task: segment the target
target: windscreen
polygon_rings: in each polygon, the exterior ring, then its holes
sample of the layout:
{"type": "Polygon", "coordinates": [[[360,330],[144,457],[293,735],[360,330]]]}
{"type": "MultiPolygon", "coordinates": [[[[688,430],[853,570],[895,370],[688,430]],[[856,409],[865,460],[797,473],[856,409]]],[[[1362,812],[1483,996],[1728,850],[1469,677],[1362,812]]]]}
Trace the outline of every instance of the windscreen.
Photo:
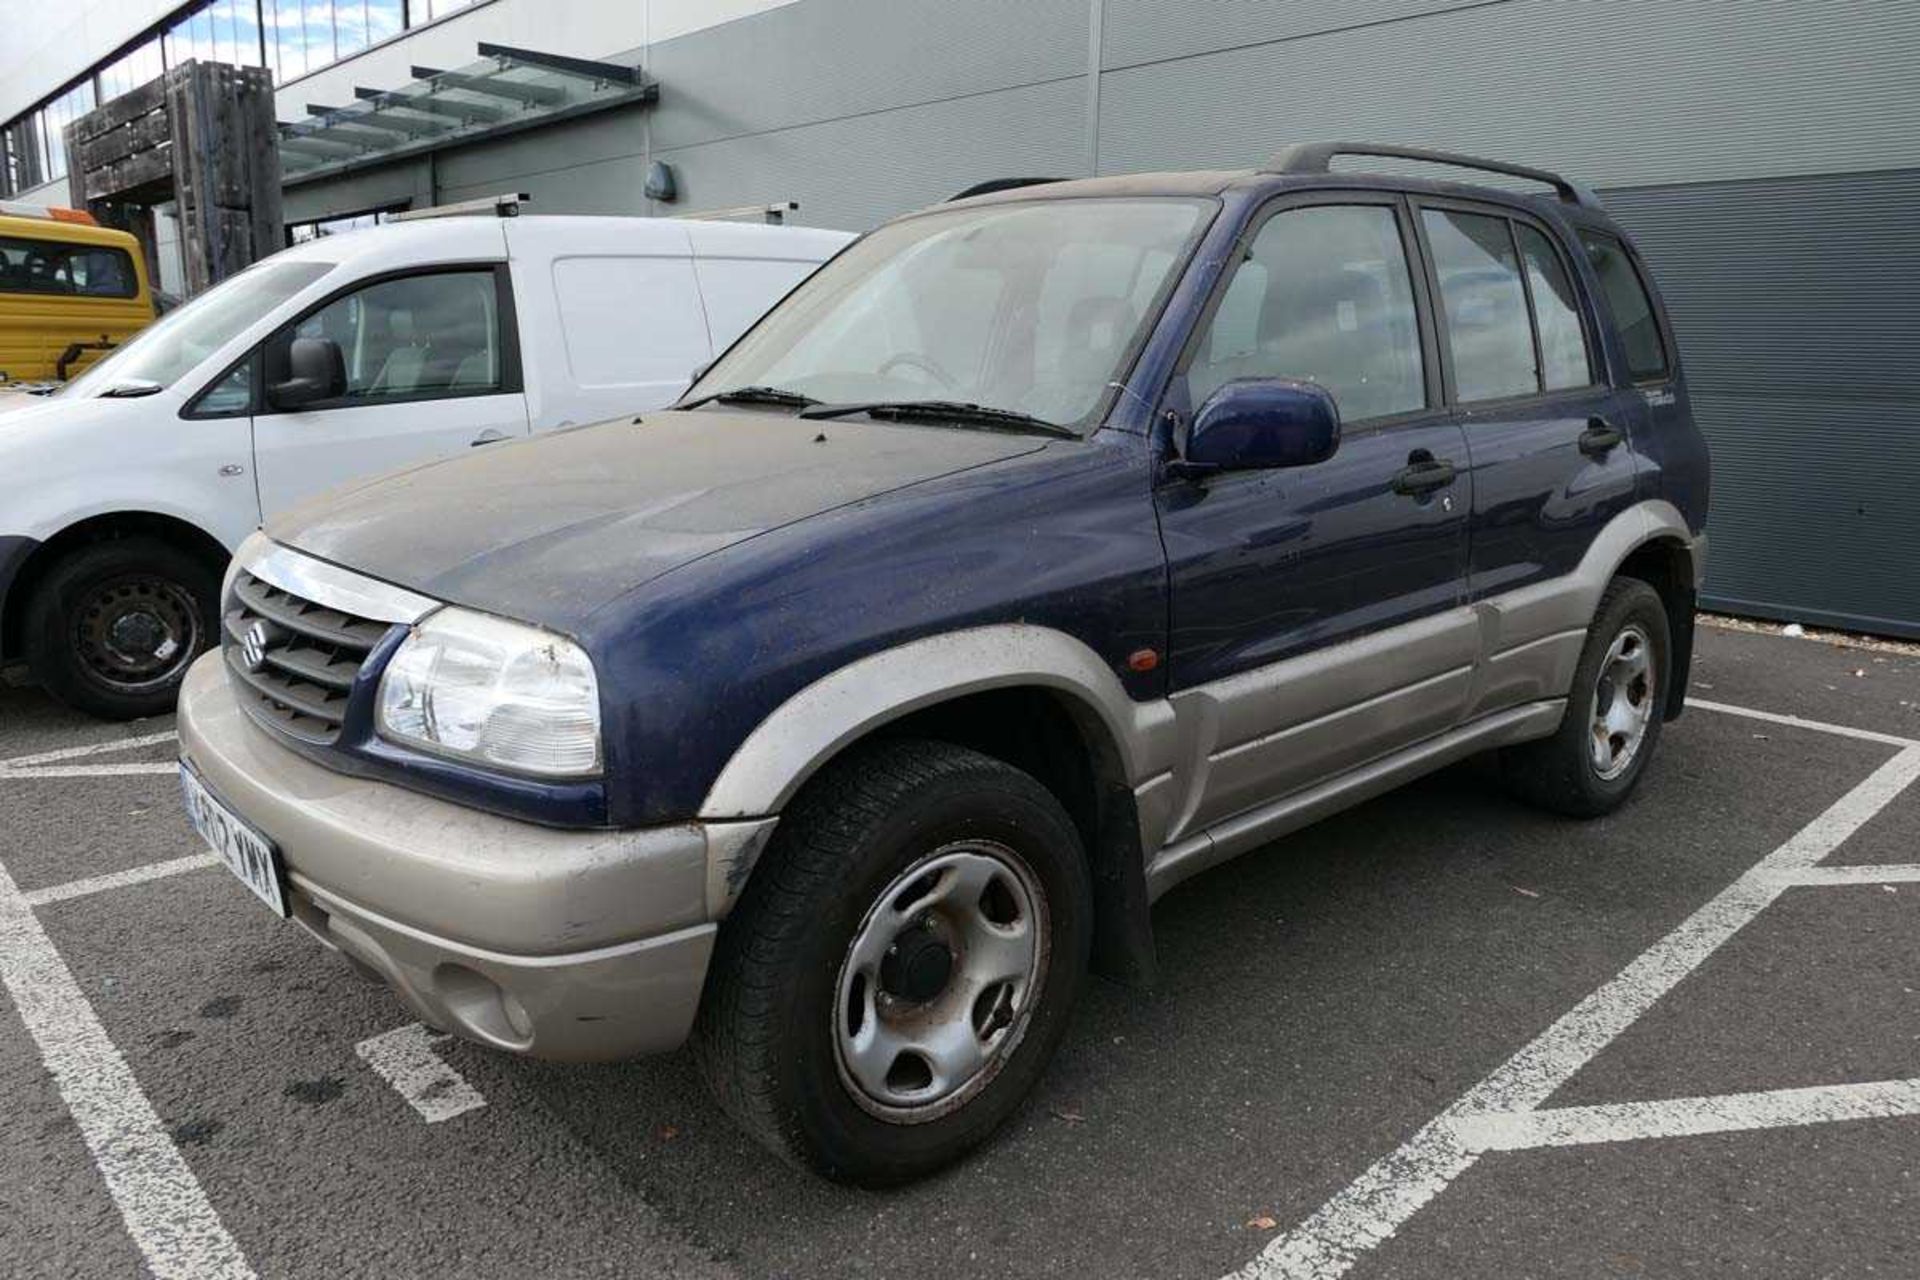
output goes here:
{"type": "Polygon", "coordinates": [[[1026,201],[936,212],[885,225],[825,266],[724,356],[689,393],[692,398],[747,386],[775,387],[831,403],[937,399],[1011,410],[1062,425],[1084,424],[1095,413],[1156,313],[1163,288],[1183,262],[1216,205],[1209,200],[1155,197],[1026,201]]]}
{"type": "Polygon", "coordinates": [[[332,269],[333,263],[309,261],[271,261],[249,268],[161,318],[66,387],[60,394],[81,397],[96,395],[118,385],[145,381],[168,387],[247,328],[332,269]]]}

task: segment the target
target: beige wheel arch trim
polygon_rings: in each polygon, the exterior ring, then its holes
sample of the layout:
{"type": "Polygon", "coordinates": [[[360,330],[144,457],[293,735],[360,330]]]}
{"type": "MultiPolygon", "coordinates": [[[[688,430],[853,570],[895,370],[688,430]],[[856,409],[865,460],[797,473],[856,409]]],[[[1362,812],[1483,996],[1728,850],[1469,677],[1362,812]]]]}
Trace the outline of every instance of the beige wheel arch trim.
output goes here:
{"type": "Polygon", "coordinates": [[[1010,687],[1037,686],[1071,696],[1098,716],[1116,747],[1130,786],[1167,770],[1174,754],[1173,709],[1164,698],[1138,703],[1128,696],[1116,673],[1087,645],[1060,630],[1017,622],[973,628],[918,639],[857,660],[822,677],[793,695],[764,720],[735,751],[708,791],[699,815],[705,820],[727,820],[775,815],[822,764],[871,730],[923,708],[969,694],[1010,687]]]}

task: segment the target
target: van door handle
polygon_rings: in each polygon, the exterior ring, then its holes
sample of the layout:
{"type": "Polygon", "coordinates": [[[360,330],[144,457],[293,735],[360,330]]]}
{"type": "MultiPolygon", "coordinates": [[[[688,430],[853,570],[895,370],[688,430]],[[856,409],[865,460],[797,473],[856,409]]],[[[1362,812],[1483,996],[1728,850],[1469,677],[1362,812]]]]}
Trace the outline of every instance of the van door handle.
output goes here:
{"type": "Polygon", "coordinates": [[[1450,459],[1435,459],[1421,451],[1417,451],[1409,460],[1409,465],[1391,478],[1391,488],[1395,493],[1414,496],[1426,494],[1453,484],[1456,478],[1456,467],[1450,459]]]}
{"type": "Polygon", "coordinates": [[[477,447],[506,440],[511,438],[508,434],[497,429],[487,429],[473,439],[470,443],[470,447],[477,447]]]}
{"type": "Polygon", "coordinates": [[[1577,439],[1578,450],[1589,457],[1601,458],[1624,441],[1624,436],[1618,429],[1599,416],[1588,419],[1587,427],[1577,439]]]}

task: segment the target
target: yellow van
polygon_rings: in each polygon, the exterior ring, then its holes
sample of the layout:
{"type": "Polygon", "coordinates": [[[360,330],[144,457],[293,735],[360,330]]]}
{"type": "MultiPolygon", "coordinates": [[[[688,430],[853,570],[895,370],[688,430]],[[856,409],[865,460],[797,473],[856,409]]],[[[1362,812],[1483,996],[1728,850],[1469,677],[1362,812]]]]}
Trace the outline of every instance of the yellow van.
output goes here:
{"type": "Polygon", "coordinates": [[[62,380],[74,376],[152,321],[155,313],[143,256],[132,234],[99,226],[87,212],[0,202],[0,382],[62,380]]]}

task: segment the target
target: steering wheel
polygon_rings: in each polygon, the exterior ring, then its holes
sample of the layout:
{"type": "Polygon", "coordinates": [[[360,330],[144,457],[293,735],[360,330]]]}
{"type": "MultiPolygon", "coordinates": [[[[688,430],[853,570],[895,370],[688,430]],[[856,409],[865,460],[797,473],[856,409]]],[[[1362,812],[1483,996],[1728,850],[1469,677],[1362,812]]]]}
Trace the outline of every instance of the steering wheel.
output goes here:
{"type": "Polygon", "coordinates": [[[904,365],[916,368],[928,374],[943,387],[951,388],[956,385],[956,379],[930,357],[923,353],[903,351],[895,354],[883,362],[876,371],[877,375],[884,376],[897,365],[904,365]]]}

